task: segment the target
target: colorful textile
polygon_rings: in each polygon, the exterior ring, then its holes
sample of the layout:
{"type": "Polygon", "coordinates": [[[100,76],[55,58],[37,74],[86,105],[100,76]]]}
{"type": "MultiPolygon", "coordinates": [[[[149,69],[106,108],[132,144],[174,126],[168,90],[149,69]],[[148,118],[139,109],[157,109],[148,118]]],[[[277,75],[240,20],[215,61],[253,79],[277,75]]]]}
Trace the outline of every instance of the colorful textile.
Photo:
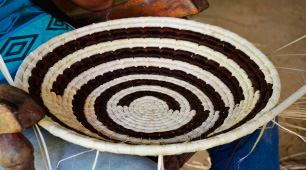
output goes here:
{"type": "MultiPolygon", "coordinates": [[[[31,52],[39,46],[50,39],[56,36],[74,29],[72,27],[48,14],[38,7],[33,5],[34,6],[29,6],[23,7],[11,14],[1,20],[0,21],[0,53],[4,60],[13,78],[14,78],[17,71],[24,58],[31,52]]],[[[0,73],[0,83],[7,83],[2,73],[0,73]]],[[[3,8],[0,8],[0,13],[2,13],[3,8]]]]}
{"type": "Polygon", "coordinates": [[[29,7],[27,6],[31,6],[34,4],[31,1],[27,0],[0,0],[0,20],[1,20],[9,15],[14,12],[22,8],[29,7]]]}

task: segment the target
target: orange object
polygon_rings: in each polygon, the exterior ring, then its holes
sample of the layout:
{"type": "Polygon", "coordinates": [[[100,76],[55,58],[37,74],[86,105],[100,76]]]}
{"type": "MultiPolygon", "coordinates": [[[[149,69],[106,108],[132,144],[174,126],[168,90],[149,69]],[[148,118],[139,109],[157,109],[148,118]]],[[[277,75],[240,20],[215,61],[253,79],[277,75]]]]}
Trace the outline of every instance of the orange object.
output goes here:
{"type": "Polygon", "coordinates": [[[90,24],[114,19],[134,17],[149,16],[153,16],[176,17],[187,17],[185,16],[196,14],[200,12],[209,7],[207,0],[130,0],[101,11],[99,12],[84,15],[74,18],[76,22],[79,26],[82,26],[90,24]]]}

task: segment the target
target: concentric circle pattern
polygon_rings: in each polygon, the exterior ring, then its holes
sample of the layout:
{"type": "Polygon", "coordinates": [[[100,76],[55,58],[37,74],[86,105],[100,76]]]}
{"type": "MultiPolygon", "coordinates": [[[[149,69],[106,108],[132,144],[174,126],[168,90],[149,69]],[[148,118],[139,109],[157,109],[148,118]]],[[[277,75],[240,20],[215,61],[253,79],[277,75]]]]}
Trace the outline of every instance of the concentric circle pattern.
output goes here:
{"type": "Polygon", "coordinates": [[[39,101],[45,105],[49,112],[47,116],[63,127],[81,134],[109,142],[135,144],[161,145],[199,140],[225,133],[240,127],[251,119],[256,119],[256,115],[262,111],[271,109],[277,101],[279,96],[279,81],[277,72],[271,62],[258,50],[251,44],[235,34],[217,27],[191,21],[169,18],[135,18],[110,21],[85,27],[56,37],[44,44],[28,56],[18,71],[15,82],[39,101]]]}

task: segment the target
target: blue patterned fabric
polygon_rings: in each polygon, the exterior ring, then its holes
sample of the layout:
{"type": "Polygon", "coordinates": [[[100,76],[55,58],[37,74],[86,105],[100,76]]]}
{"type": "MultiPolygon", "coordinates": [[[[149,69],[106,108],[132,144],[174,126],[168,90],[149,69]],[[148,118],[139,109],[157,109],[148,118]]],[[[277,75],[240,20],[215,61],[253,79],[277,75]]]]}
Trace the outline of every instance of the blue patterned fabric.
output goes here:
{"type": "Polygon", "coordinates": [[[14,12],[20,9],[26,7],[31,6],[34,4],[29,0],[0,0],[0,20],[1,20],[9,15],[14,12]]]}
{"type": "MultiPolygon", "coordinates": [[[[34,5],[30,6],[24,6],[9,15],[1,20],[0,21],[0,53],[4,60],[13,78],[14,78],[19,67],[22,62],[27,55],[39,46],[50,39],[56,36],[69,31],[73,29],[72,27],[48,14],[38,7],[34,5]]],[[[0,83],[7,83],[2,73],[0,73],[0,83]]],[[[0,8],[1,14],[3,9],[0,8]]]]}

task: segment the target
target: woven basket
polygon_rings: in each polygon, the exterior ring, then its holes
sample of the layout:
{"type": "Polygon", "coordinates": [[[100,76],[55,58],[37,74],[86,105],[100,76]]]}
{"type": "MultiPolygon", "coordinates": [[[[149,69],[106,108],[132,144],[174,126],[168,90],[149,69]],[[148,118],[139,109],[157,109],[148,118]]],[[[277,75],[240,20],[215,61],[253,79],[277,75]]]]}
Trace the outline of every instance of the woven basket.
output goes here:
{"type": "Polygon", "coordinates": [[[276,69],[264,54],[246,40],[231,32],[218,27],[187,20],[171,18],[149,17],[114,20],[87,26],[53,38],[32,52],[24,61],[20,67],[15,78],[17,86],[30,93],[48,109],[49,113],[39,124],[53,134],[70,142],[90,148],[117,153],[143,155],[171,155],[202,150],[227,143],[251,133],[278,114],[270,111],[278,101],[280,93],[280,81],[276,69]]]}

